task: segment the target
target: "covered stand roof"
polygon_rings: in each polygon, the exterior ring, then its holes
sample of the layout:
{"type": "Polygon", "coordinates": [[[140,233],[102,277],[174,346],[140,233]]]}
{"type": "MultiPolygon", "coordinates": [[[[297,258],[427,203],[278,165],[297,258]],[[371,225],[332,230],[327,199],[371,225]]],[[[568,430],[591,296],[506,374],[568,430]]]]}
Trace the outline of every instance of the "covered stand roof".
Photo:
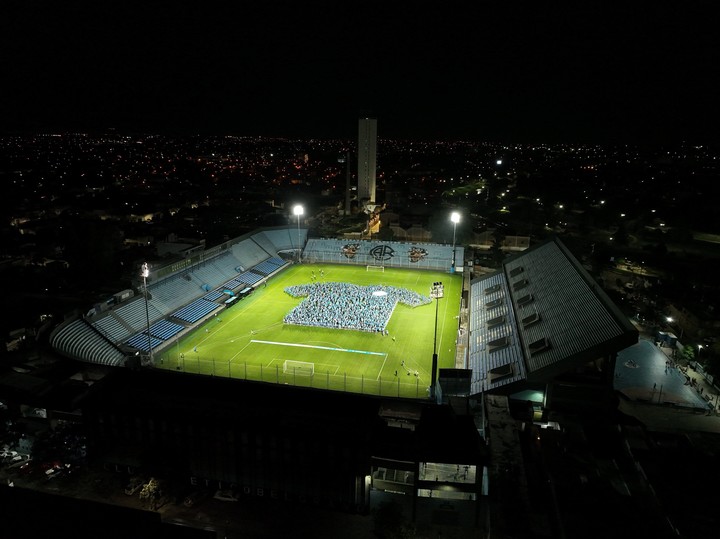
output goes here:
{"type": "Polygon", "coordinates": [[[500,271],[472,280],[470,294],[470,325],[468,366],[473,372],[471,388],[473,394],[489,391],[510,392],[524,388],[522,383],[544,383],[582,363],[609,355],[637,342],[638,332],[558,238],[553,238],[505,260],[500,271]]]}

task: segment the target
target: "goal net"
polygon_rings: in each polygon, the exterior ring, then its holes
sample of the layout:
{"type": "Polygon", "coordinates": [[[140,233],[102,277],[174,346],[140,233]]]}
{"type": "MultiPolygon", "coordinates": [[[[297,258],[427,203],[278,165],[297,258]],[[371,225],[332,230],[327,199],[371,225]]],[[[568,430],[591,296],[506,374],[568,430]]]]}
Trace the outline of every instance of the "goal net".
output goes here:
{"type": "Polygon", "coordinates": [[[374,271],[384,272],[384,266],[380,265],[367,265],[366,268],[367,272],[374,271]]]}
{"type": "Polygon", "coordinates": [[[291,360],[285,360],[283,366],[283,373],[287,374],[291,374],[311,376],[314,374],[314,363],[308,362],[299,361],[291,360]]]}

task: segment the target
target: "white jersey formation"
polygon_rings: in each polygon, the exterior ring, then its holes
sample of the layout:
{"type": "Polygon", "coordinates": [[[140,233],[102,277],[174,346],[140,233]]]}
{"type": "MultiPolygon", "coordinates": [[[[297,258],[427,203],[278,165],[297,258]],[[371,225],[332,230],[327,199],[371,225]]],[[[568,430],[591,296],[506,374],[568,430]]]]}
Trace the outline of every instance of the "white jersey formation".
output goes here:
{"type": "Polygon", "coordinates": [[[384,330],[396,304],[400,302],[412,307],[431,303],[430,298],[406,289],[380,285],[362,286],[339,282],[323,283],[314,283],[289,287],[284,290],[293,297],[307,297],[304,301],[290,311],[284,318],[284,323],[301,325],[375,332],[380,332],[384,330]]]}

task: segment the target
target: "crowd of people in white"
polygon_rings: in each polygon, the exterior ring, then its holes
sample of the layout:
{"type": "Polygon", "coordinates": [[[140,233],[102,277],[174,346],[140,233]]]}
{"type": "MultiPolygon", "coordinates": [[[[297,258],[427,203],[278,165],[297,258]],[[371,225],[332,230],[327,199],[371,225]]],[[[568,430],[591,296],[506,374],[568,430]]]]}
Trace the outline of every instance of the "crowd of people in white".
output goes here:
{"type": "Polygon", "coordinates": [[[284,323],[301,325],[375,332],[384,332],[388,321],[397,303],[400,302],[412,307],[430,303],[432,299],[407,289],[380,285],[362,286],[339,282],[326,283],[314,282],[312,283],[287,287],[284,291],[294,297],[308,297],[284,316],[284,323]]]}

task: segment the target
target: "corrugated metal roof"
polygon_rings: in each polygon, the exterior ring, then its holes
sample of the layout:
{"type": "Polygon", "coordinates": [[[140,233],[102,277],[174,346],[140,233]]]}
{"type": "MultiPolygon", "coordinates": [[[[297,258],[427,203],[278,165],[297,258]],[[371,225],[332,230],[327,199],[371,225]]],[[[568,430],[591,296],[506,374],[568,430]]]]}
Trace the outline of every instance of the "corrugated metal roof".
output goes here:
{"type": "Polygon", "coordinates": [[[556,242],[549,242],[527,252],[506,265],[505,271],[508,275],[517,267],[525,267],[522,275],[528,282],[521,292],[511,290],[517,318],[521,319],[534,310],[540,315],[540,321],[528,327],[520,329],[527,366],[530,373],[557,363],[620,335],[623,331],[607,308],[594,291],[592,285],[577,270],[577,265],[570,260],[556,242]],[[530,353],[529,344],[546,337],[550,343],[549,349],[534,355],[530,353]],[[523,307],[517,307],[517,299],[529,293],[533,295],[534,301],[523,307]]]}
{"type": "Polygon", "coordinates": [[[470,302],[469,368],[473,371],[471,386],[472,393],[478,393],[500,387],[524,379],[526,375],[521,348],[506,279],[504,273],[494,273],[471,283],[470,302]],[[490,352],[489,343],[507,336],[508,345],[490,352]],[[502,323],[488,326],[488,321],[496,321],[501,317],[506,318],[502,323]],[[492,371],[501,372],[505,366],[512,369],[508,376],[507,371],[493,375],[492,371]]]}
{"type": "Polygon", "coordinates": [[[541,374],[544,369],[555,372],[562,362],[580,357],[586,352],[600,349],[611,340],[636,333],[629,321],[608,298],[561,242],[555,238],[506,260],[502,270],[471,282],[470,299],[470,325],[469,367],[473,370],[472,389],[474,393],[491,390],[525,379],[528,375],[541,374]],[[509,339],[508,345],[491,353],[488,343],[505,336],[509,339]],[[487,321],[497,322],[503,315],[506,321],[495,326],[487,321]],[[540,350],[530,350],[534,342],[540,350]],[[507,369],[508,364],[512,366],[511,374],[507,369]],[[545,339],[548,346],[541,346],[545,339]]]}

